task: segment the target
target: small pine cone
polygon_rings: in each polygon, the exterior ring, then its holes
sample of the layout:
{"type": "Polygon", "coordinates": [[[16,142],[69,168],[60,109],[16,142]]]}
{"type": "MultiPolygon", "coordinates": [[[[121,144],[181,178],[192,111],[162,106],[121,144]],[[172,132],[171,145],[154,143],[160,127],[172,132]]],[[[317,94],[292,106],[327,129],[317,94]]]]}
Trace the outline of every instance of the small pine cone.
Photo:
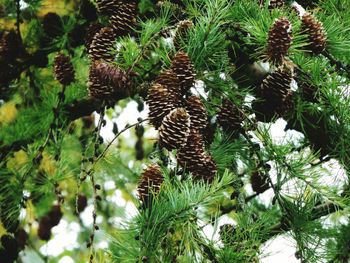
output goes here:
{"type": "Polygon", "coordinates": [[[0,40],[0,60],[11,61],[15,60],[18,55],[21,48],[22,47],[19,38],[17,34],[14,30],[10,30],[3,33],[0,40]]]}
{"type": "Polygon", "coordinates": [[[150,165],[143,171],[141,179],[138,186],[138,196],[141,201],[145,204],[147,205],[148,204],[150,195],[159,193],[160,187],[163,182],[163,177],[162,172],[160,166],[156,164],[151,164],[153,165],[150,165]]]}
{"type": "Polygon", "coordinates": [[[64,33],[62,20],[60,16],[57,14],[52,12],[48,12],[43,18],[43,28],[45,33],[48,37],[53,38],[60,36],[64,33]]]}
{"type": "Polygon", "coordinates": [[[172,70],[176,73],[178,78],[180,82],[180,87],[182,95],[186,94],[189,89],[193,86],[195,78],[195,74],[193,65],[189,58],[187,54],[181,51],[180,51],[175,54],[175,55],[172,61],[172,67],[171,65],[172,70]]]}
{"type": "Polygon", "coordinates": [[[289,94],[292,80],[292,75],[290,70],[286,70],[282,67],[279,67],[277,70],[267,76],[263,81],[260,88],[259,92],[261,97],[271,99],[269,100],[274,100],[279,101],[289,94]]]}
{"type": "Polygon", "coordinates": [[[1,240],[0,244],[1,246],[0,251],[0,255],[3,263],[11,263],[16,262],[17,257],[18,259],[19,249],[19,245],[16,239],[10,235],[6,234],[5,234],[1,236],[1,240]]]}
{"type": "Polygon", "coordinates": [[[58,53],[55,58],[54,61],[54,74],[57,81],[63,85],[68,85],[74,81],[75,76],[75,72],[72,64],[69,57],[61,53],[58,53]]]}
{"type": "Polygon", "coordinates": [[[155,83],[160,84],[167,88],[169,91],[169,95],[172,99],[174,101],[174,105],[177,107],[181,107],[182,105],[180,87],[180,82],[177,76],[174,72],[173,70],[169,69],[160,73],[158,77],[156,78],[155,83]]]}
{"type": "Polygon", "coordinates": [[[287,53],[290,47],[292,39],[291,32],[291,25],[288,19],[283,17],[275,21],[273,25],[269,31],[268,37],[267,52],[268,57],[272,62],[276,64],[280,64],[283,60],[287,53]]]}
{"type": "Polygon", "coordinates": [[[77,202],[77,210],[79,213],[83,212],[87,205],[87,199],[86,195],[78,195],[77,202]]]}
{"type": "Polygon", "coordinates": [[[86,49],[89,50],[94,37],[103,27],[102,24],[98,23],[92,23],[87,27],[84,40],[86,49]]]}
{"type": "Polygon", "coordinates": [[[217,172],[217,168],[216,164],[211,156],[206,154],[206,155],[203,156],[204,158],[200,160],[197,164],[197,168],[192,171],[191,171],[194,178],[197,179],[201,179],[206,181],[209,182],[213,181],[214,178],[217,172]]]}
{"type": "Polygon", "coordinates": [[[118,68],[108,64],[104,62],[96,61],[90,66],[88,89],[89,87],[89,96],[97,99],[104,100],[108,101],[121,99],[126,97],[130,95],[132,86],[130,78],[125,72],[118,68]]]}
{"type": "Polygon", "coordinates": [[[207,113],[204,105],[200,98],[197,96],[191,95],[186,101],[186,109],[190,116],[191,124],[191,129],[202,130],[207,127],[208,124],[207,119],[207,113]]]}
{"type": "Polygon", "coordinates": [[[119,5],[117,10],[110,16],[110,20],[109,21],[113,29],[116,36],[123,36],[130,32],[135,25],[136,23],[137,10],[137,6],[136,2],[131,2],[127,3],[122,3],[119,5]]]}
{"type": "Polygon", "coordinates": [[[176,157],[179,164],[187,170],[191,171],[195,170],[197,166],[197,162],[204,157],[205,153],[203,138],[199,132],[195,130],[191,130],[186,143],[183,147],[178,150],[176,157]]]}
{"type": "Polygon", "coordinates": [[[253,172],[250,179],[251,181],[253,191],[254,191],[259,194],[265,192],[269,187],[267,177],[267,175],[262,173],[258,171],[254,171],[256,172],[253,172]]]}
{"type": "Polygon", "coordinates": [[[108,62],[112,62],[114,59],[114,55],[110,52],[114,50],[115,39],[115,35],[113,29],[109,27],[104,27],[94,36],[92,41],[90,45],[89,52],[90,58],[94,61],[98,60],[102,60],[108,62]]]}
{"type": "Polygon", "coordinates": [[[180,21],[177,27],[175,35],[173,41],[175,48],[178,49],[181,45],[181,39],[186,38],[188,34],[189,29],[193,27],[194,25],[192,21],[190,20],[182,20],[184,21],[180,21]]]}
{"type": "Polygon", "coordinates": [[[224,130],[231,131],[231,132],[240,130],[242,121],[244,120],[244,116],[240,109],[233,103],[229,100],[225,99],[222,104],[219,111],[217,116],[217,120],[219,124],[224,130]]]}
{"type": "Polygon", "coordinates": [[[290,87],[292,79],[292,75],[291,72],[280,67],[274,72],[269,75],[264,79],[258,92],[258,100],[254,101],[252,105],[253,109],[255,110],[257,119],[261,121],[265,121],[270,122],[275,115],[280,116],[287,112],[294,107],[293,98],[293,93],[290,87]]]}
{"type": "Polygon", "coordinates": [[[284,0],[270,0],[268,8],[270,9],[279,8],[283,6],[284,4],[284,0]]]}
{"type": "Polygon", "coordinates": [[[202,179],[206,181],[212,181],[217,171],[216,165],[211,156],[206,153],[204,147],[204,142],[202,136],[199,132],[195,130],[191,130],[186,143],[183,147],[178,150],[176,157],[179,164],[188,171],[192,173],[193,177],[196,179],[202,179]]]}
{"type": "Polygon", "coordinates": [[[100,14],[109,16],[113,14],[118,8],[118,5],[122,3],[124,1],[120,0],[97,0],[96,3],[97,3],[97,7],[98,11],[100,14]]]}
{"type": "Polygon", "coordinates": [[[51,209],[49,213],[48,212],[48,216],[50,219],[51,227],[58,225],[63,215],[62,211],[61,210],[61,206],[59,205],[54,205],[51,209]]]}
{"type": "Polygon", "coordinates": [[[148,94],[146,98],[146,103],[148,104],[149,108],[149,115],[150,123],[157,129],[160,127],[164,117],[172,110],[175,108],[174,104],[173,99],[170,94],[171,94],[169,90],[164,86],[160,84],[154,84],[148,89],[148,94]]]}
{"type": "Polygon", "coordinates": [[[220,237],[221,241],[222,239],[223,244],[227,246],[232,245],[235,239],[235,235],[236,229],[234,225],[230,224],[225,224],[221,226],[220,227],[219,233],[220,237]]]}
{"type": "Polygon", "coordinates": [[[187,112],[184,108],[176,108],[170,112],[167,116],[165,116],[159,129],[159,135],[160,145],[170,151],[174,149],[178,149],[182,147],[186,144],[187,138],[190,132],[190,118],[187,112]]]}
{"type": "Polygon", "coordinates": [[[50,239],[51,235],[51,230],[52,226],[50,217],[49,216],[45,216],[41,218],[39,222],[38,233],[38,237],[42,240],[48,241],[50,239]]]}
{"type": "Polygon", "coordinates": [[[307,34],[309,38],[309,44],[308,48],[316,55],[321,53],[325,50],[326,46],[327,36],[326,38],[326,33],[321,22],[320,22],[311,14],[307,13],[302,16],[302,28],[307,34]]]}

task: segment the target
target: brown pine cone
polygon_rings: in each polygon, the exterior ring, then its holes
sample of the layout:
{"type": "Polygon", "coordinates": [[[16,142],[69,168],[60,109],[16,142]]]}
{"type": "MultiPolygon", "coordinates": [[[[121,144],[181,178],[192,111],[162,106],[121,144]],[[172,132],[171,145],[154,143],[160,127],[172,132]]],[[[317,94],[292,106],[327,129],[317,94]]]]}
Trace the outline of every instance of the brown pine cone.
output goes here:
{"type": "Polygon", "coordinates": [[[54,74],[57,81],[61,84],[66,86],[73,82],[75,78],[75,72],[72,64],[69,57],[61,53],[58,53],[55,58],[54,61],[54,74]]]}
{"type": "Polygon", "coordinates": [[[269,187],[267,175],[262,173],[258,171],[254,171],[256,172],[253,172],[250,179],[251,179],[251,182],[253,191],[254,191],[259,194],[265,192],[269,187]]]}
{"type": "Polygon", "coordinates": [[[92,23],[87,27],[84,40],[86,49],[89,50],[90,50],[90,46],[92,42],[95,35],[103,28],[102,24],[98,23],[92,23]]]}
{"type": "Polygon", "coordinates": [[[148,94],[146,98],[146,103],[148,104],[149,108],[149,115],[150,123],[157,129],[159,128],[162,122],[164,117],[172,110],[175,108],[174,102],[172,97],[171,95],[172,93],[164,86],[160,84],[154,84],[148,89],[148,94]]]}
{"type": "Polygon", "coordinates": [[[143,171],[140,182],[139,183],[137,191],[138,191],[138,196],[141,201],[145,204],[147,205],[150,200],[149,199],[151,195],[155,195],[159,192],[161,184],[163,183],[163,177],[161,169],[159,165],[155,164],[151,164],[143,171]]]}
{"type": "Polygon", "coordinates": [[[184,21],[180,21],[176,29],[176,32],[174,37],[173,40],[174,45],[176,49],[179,49],[181,45],[181,40],[187,37],[189,29],[193,27],[194,25],[192,21],[190,20],[182,20],[184,21]]]}
{"type": "Polygon", "coordinates": [[[217,120],[219,124],[223,129],[231,132],[235,132],[240,130],[242,122],[244,119],[244,115],[242,111],[233,103],[229,100],[228,99],[224,99],[217,116],[217,120]]]}
{"type": "Polygon", "coordinates": [[[173,70],[169,69],[165,70],[159,74],[160,75],[156,78],[155,83],[160,84],[167,88],[169,92],[169,95],[172,99],[176,107],[180,107],[182,106],[182,102],[180,86],[180,82],[177,76],[173,70]]]}
{"type": "Polygon", "coordinates": [[[8,61],[6,62],[11,62],[15,61],[15,60],[19,54],[22,47],[20,40],[17,34],[14,30],[9,30],[11,31],[5,31],[2,35],[0,39],[0,62],[3,63],[1,60],[8,61]]]}
{"type": "Polygon", "coordinates": [[[89,48],[89,53],[91,60],[95,61],[100,60],[108,62],[112,62],[114,60],[114,56],[112,53],[113,49],[114,51],[115,37],[114,31],[112,28],[108,27],[104,27],[96,34],[95,34],[89,48]]]}
{"type": "Polygon", "coordinates": [[[287,54],[289,47],[290,49],[292,39],[291,32],[291,25],[288,19],[283,17],[276,20],[270,30],[268,35],[267,54],[270,61],[275,64],[281,64],[284,58],[287,54]]]}
{"type": "Polygon", "coordinates": [[[52,225],[51,220],[49,216],[45,216],[41,218],[39,222],[38,233],[38,237],[42,240],[48,241],[50,239],[51,235],[51,231],[52,225]]]}
{"type": "Polygon", "coordinates": [[[302,28],[308,36],[309,38],[309,42],[308,49],[317,55],[318,54],[322,53],[326,48],[326,44],[327,40],[326,33],[321,22],[320,22],[312,15],[308,13],[307,13],[302,16],[302,28]]]}
{"type": "Polygon", "coordinates": [[[165,116],[159,129],[159,137],[160,145],[170,151],[174,149],[179,149],[186,144],[187,138],[190,132],[190,118],[187,112],[184,108],[176,108],[170,112],[167,116],[165,116]]]}
{"type": "Polygon", "coordinates": [[[118,68],[108,64],[104,62],[96,61],[90,66],[88,89],[89,87],[89,96],[97,99],[109,101],[118,100],[126,97],[130,95],[132,87],[132,83],[130,78],[125,72],[118,68]]]}
{"type": "Polygon", "coordinates": [[[137,8],[137,3],[135,2],[123,2],[118,5],[117,11],[116,9],[111,15],[109,21],[113,29],[116,36],[122,36],[128,34],[136,24],[137,8]]]}
{"type": "Polygon", "coordinates": [[[283,6],[284,4],[284,0],[270,0],[268,8],[270,9],[279,8],[283,6]]]}
{"type": "Polygon", "coordinates": [[[200,98],[197,96],[191,95],[186,101],[186,109],[190,116],[191,124],[191,129],[200,130],[200,131],[207,127],[208,123],[207,118],[208,118],[206,110],[204,105],[200,98]]]}
{"type": "Polygon", "coordinates": [[[175,54],[175,55],[172,61],[172,65],[171,68],[176,74],[180,82],[180,86],[181,92],[182,95],[186,94],[189,90],[194,84],[196,74],[195,73],[193,65],[189,57],[186,53],[180,51],[175,54]]]}

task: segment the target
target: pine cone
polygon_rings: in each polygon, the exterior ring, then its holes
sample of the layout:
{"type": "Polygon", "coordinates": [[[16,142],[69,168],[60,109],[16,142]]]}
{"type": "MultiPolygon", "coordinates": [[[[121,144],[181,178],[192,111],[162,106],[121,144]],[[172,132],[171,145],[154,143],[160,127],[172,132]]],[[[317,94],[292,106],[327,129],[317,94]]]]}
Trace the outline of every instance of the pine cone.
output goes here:
{"type": "Polygon", "coordinates": [[[103,27],[102,24],[98,23],[92,23],[87,27],[84,40],[86,49],[89,50],[94,37],[103,27]]]}
{"type": "Polygon", "coordinates": [[[269,75],[264,79],[260,89],[260,97],[264,100],[269,104],[271,109],[276,113],[281,115],[289,109],[293,108],[292,91],[290,87],[292,79],[292,75],[290,71],[280,67],[274,72],[269,75]]]}
{"type": "Polygon", "coordinates": [[[109,101],[122,99],[130,95],[132,86],[130,78],[125,72],[118,68],[108,64],[104,62],[96,61],[90,66],[89,81],[88,85],[89,87],[89,96],[97,99],[109,101]]]}
{"type": "Polygon", "coordinates": [[[63,25],[61,17],[55,13],[51,12],[50,12],[46,14],[43,19],[43,28],[46,35],[51,38],[54,38],[62,35],[64,31],[63,29],[63,25]]]}
{"type": "Polygon", "coordinates": [[[79,213],[83,212],[87,205],[87,199],[86,195],[78,195],[77,204],[77,210],[79,213]]]}
{"type": "Polygon", "coordinates": [[[152,194],[156,194],[159,192],[161,184],[163,183],[163,177],[161,169],[159,165],[155,164],[151,164],[143,171],[141,179],[138,186],[138,196],[141,201],[147,206],[148,202],[150,201],[149,198],[152,194]]]}
{"type": "Polygon", "coordinates": [[[191,95],[186,101],[186,109],[190,116],[191,124],[191,129],[202,130],[207,127],[208,124],[207,119],[207,113],[204,105],[200,98],[197,96],[191,95]]]}
{"type": "Polygon", "coordinates": [[[192,171],[191,172],[194,178],[197,179],[201,179],[208,182],[212,182],[217,172],[217,168],[216,164],[213,159],[210,155],[204,155],[204,158],[196,164],[198,165],[196,169],[192,171]]]}
{"type": "Polygon", "coordinates": [[[268,183],[267,176],[266,174],[263,174],[257,171],[256,171],[254,172],[253,172],[250,179],[251,179],[251,182],[253,191],[254,191],[259,194],[265,192],[269,187],[268,183]]]}
{"type": "Polygon", "coordinates": [[[291,44],[292,39],[291,34],[291,25],[287,18],[283,17],[275,21],[269,32],[268,38],[267,53],[268,57],[272,62],[276,64],[280,64],[283,60],[286,55],[291,44]]]}
{"type": "Polygon", "coordinates": [[[208,181],[212,181],[217,171],[216,165],[211,156],[206,153],[204,147],[204,142],[201,134],[194,130],[191,130],[190,135],[188,136],[186,144],[178,150],[176,157],[179,164],[192,174],[195,179],[202,179],[208,181]]]}
{"type": "Polygon", "coordinates": [[[61,84],[66,86],[67,85],[71,84],[74,80],[75,76],[75,72],[72,64],[69,57],[61,53],[58,53],[55,58],[54,61],[54,74],[57,81],[61,84]]]}
{"type": "Polygon", "coordinates": [[[283,6],[284,4],[284,0],[270,0],[268,8],[270,9],[279,8],[283,6]]]}
{"type": "Polygon", "coordinates": [[[321,53],[325,50],[326,46],[327,37],[324,29],[322,23],[317,20],[314,16],[308,13],[307,13],[303,15],[302,20],[302,28],[308,35],[309,39],[309,43],[308,48],[316,55],[321,53]]]}
{"type": "Polygon", "coordinates": [[[61,211],[61,206],[59,205],[53,205],[51,209],[48,215],[48,216],[50,219],[51,228],[57,225],[58,225],[63,215],[63,213],[61,211]]]}
{"type": "Polygon", "coordinates": [[[173,99],[169,90],[164,86],[160,84],[154,84],[148,89],[148,94],[146,98],[146,103],[148,104],[149,108],[149,115],[150,123],[155,126],[157,130],[160,126],[164,117],[172,110],[175,108],[173,99]]]}
{"type": "Polygon", "coordinates": [[[190,132],[190,118],[187,112],[184,108],[176,108],[170,112],[167,116],[165,116],[159,129],[159,137],[160,145],[170,151],[174,149],[178,149],[182,147],[186,144],[187,138],[190,132]]]}
{"type": "Polygon", "coordinates": [[[198,162],[204,158],[205,154],[203,139],[201,135],[198,131],[194,130],[191,130],[186,143],[183,147],[178,150],[176,157],[179,164],[187,170],[191,171],[195,170],[198,165],[197,164],[198,162]]]}
{"type": "Polygon", "coordinates": [[[112,62],[114,59],[114,55],[110,52],[114,49],[115,39],[115,35],[113,29],[109,27],[104,27],[94,36],[92,41],[90,45],[89,53],[90,57],[93,61],[99,60],[103,60],[107,62],[112,62]]]}
{"type": "Polygon", "coordinates": [[[223,129],[231,132],[240,130],[242,121],[244,120],[244,116],[240,109],[233,103],[229,100],[225,99],[222,104],[219,111],[217,116],[217,120],[219,124],[223,129]]]}
{"type": "Polygon", "coordinates": [[[178,49],[181,45],[181,39],[183,39],[187,37],[189,29],[193,27],[194,25],[192,21],[190,20],[182,20],[184,21],[180,21],[177,27],[175,35],[173,41],[175,48],[178,49]]]}
{"type": "Polygon", "coordinates": [[[176,73],[178,78],[180,82],[180,87],[182,95],[186,94],[189,89],[193,86],[195,78],[195,75],[194,68],[191,61],[187,54],[181,51],[180,51],[175,54],[175,55],[172,61],[172,67],[171,65],[172,70],[176,73]]]}
{"type": "Polygon", "coordinates": [[[119,5],[122,4],[123,1],[121,0],[98,0],[96,1],[97,5],[98,11],[100,14],[109,16],[113,14],[118,8],[119,5]]]}
{"type": "Polygon", "coordinates": [[[130,2],[128,3],[123,3],[119,4],[118,9],[110,16],[110,20],[109,21],[113,29],[116,36],[121,36],[125,35],[130,32],[135,25],[136,23],[137,10],[137,6],[136,2],[130,2]]]}
{"type": "Polygon", "coordinates": [[[8,62],[14,61],[17,57],[18,56],[22,46],[21,45],[19,38],[17,34],[14,30],[12,30],[4,32],[0,40],[0,58],[1,63],[3,63],[1,60],[4,60],[8,62]]]}
{"type": "Polygon", "coordinates": [[[0,255],[3,263],[11,263],[15,262],[18,257],[19,251],[19,247],[18,243],[11,235],[5,234],[1,236],[1,242],[0,255]],[[5,252],[3,255],[3,251],[5,252]]]}
{"type": "Polygon", "coordinates": [[[38,237],[42,240],[48,241],[50,239],[51,235],[51,230],[52,226],[50,217],[49,216],[45,216],[41,218],[39,222],[38,233],[38,237]]]}
{"type": "Polygon", "coordinates": [[[173,101],[175,106],[177,107],[181,107],[182,106],[180,86],[180,82],[177,76],[174,72],[173,70],[169,69],[164,71],[156,78],[155,83],[160,84],[167,88],[169,92],[169,95],[173,101]]]}

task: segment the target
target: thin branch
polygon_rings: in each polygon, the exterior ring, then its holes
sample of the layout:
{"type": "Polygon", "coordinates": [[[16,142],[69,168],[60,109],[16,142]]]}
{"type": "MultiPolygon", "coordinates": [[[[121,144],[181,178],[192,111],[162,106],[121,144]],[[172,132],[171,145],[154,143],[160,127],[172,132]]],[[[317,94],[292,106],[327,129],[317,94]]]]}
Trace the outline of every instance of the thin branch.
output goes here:
{"type": "Polygon", "coordinates": [[[324,51],[322,54],[329,60],[332,65],[336,67],[337,70],[342,72],[346,73],[347,76],[350,80],[350,66],[348,65],[346,65],[339,61],[327,51],[324,51]]]}

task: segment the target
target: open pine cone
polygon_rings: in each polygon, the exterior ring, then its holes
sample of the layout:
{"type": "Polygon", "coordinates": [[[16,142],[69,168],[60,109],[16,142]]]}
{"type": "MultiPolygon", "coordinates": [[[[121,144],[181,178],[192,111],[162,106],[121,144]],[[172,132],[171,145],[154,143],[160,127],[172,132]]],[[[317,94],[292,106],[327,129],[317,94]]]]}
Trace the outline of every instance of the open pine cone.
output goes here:
{"type": "Polygon", "coordinates": [[[175,54],[175,55],[172,61],[172,65],[171,68],[176,74],[180,82],[180,86],[181,92],[184,96],[187,92],[194,84],[195,76],[196,76],[193,65],[190,59],[187,54],[181,51],[180,51],[175,54]]]}
{"type": "Polygon", "coordinates": [[[186,144],[187,138],[190,132],[190,116],[184,108],[176,108],[169,113],[163,120],[161,125],[159,129],[159,137],[160,145],[170,151],[175,149],[179,149],[186,144]]]}
{"type": "Polygon", "coordinates": [[[148,104],[149,108],[149,115],[150,123],[157,129],[159,128],[162,122],[164,117],[172,110],[176,107],[175,106],[173,98],[171,95],[172,93],[164,86],[160,84],[156,83],[151,86],[148,91],[148,94],[146,98],[146,103],[148,104]]]}
{"type": "Polygon", "coordinates": [[[112,62],[114,60],[114,56],[112,52],[114,48],[115,36],[113,29],[109,27],[104,27],[96,34],[95,34],[89,48],[89,52],[90,58],[94,61],[100,60],[108,62],[112,62]]]}

